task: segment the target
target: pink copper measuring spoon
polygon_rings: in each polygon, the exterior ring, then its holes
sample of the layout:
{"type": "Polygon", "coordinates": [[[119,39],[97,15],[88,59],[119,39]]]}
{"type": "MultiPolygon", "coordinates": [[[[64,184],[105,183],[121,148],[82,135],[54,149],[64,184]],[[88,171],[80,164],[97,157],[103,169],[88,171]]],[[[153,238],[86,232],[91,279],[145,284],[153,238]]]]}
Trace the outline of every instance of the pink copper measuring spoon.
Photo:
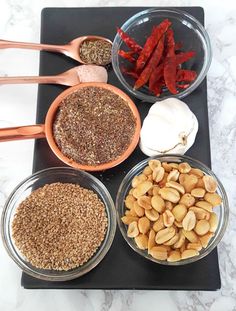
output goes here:
{"type": "Polygon", "coordinates": [[[80,65],[64,72],[60,74],[52,76],[29,76],[7,77],[0,77],[0,84],[21,84],[29,83],[52,84],[59,84],[68,86],[72,86],[80,83],[89,82],[102,82],[107,83],[108,77],[107,71],[104,67],[93,65],[80,65]]]}
{"type": "Polygon", "coordinates": [[[81,63],[86,64],[81,58],[79,53],[81,44],[85,41],[89,41],[102,40],[108,42],[111,44],[113,43],[108,39],[100,36],[94,36],[91,35],[87,36],[82,36],[75,39],[64,45],[60,45],[40,44],[34,43],[18,42],[14,41],[0,40],[0,49],[11,48],[31,49],[34,50],[42,50],[61,53],[81,63]]]}

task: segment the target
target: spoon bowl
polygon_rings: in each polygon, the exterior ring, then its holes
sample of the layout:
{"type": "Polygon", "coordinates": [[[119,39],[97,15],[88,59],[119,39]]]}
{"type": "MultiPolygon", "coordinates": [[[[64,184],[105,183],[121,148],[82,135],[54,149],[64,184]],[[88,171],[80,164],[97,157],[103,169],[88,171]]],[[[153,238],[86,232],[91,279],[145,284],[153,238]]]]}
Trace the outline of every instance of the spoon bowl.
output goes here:
{"type": "Polygon", "coordinates": [[[70,69],[60,74],[53,76],[34,76],[4,77],[0,77],[0,84],[10,84],[31,83],[50,84],[48,83],[55,84],[59,84],[69,86],[73,86],[80,83],[89,82],[98,82],[107,83],[108,77],[107,71],[104,67],[95,65],[82,65],[70,69]]]}
{"type": "Polygon", "coordinates": [[[112,46],[112,41],[104,37],[91,35],[86,35],[88,36],[83,36],[76,38],[64,45],[57,45],[45,44],[31,43],[21,42],[2,40],[0,38],[0,49],[11,48],[31,49],[34,50],[43,50],[51,52],[56,52],[61,53],[83,64],[88,64],[81,59],[80,54],[80,48],[82,44],[86,41],[90,41],[101,40],[107,42],[109,42],[112,46]]]}

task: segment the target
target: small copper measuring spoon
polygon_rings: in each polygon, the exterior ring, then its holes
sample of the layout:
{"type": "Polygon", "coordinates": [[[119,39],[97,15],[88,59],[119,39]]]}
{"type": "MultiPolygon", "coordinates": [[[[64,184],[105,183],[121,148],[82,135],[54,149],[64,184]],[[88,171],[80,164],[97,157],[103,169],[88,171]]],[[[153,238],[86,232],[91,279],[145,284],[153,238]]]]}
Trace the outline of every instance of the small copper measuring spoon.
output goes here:
{"type": "Polygon", "coordinates": [[[67,89],[60,94],[53,102],[49,108],[45,120],[45,124],[41,124],[8,128],[4,128],[0,129],[0,142],[18,140],[28,139],[33,138],[35,139],[40,138],[46,138],[49,145],[51,149],[58,158],[63,162],[68,165],[77,169],[80,169],[88,171],[100,171],[108,169],[113,167],[119,164],[125,160],[133,151],[137,145],[139,140],[139,136],[141,127],[141,122],[139,113],[133,101],[122,91],[116,87],[110,84],[102,83],[90,82],[92,83],[84,83],[78,84],[67,89]],[[124,153],[115,160],[103,164],[99,164],[95,166],[82,164],[76,162],[69,158],[64,155],[58,147],[54,139],[53,132],[53,123],[59,107],[63,99],[67,97],[69,94],[73,93],[82,88],[87,86],[92,87],[100,87],[111,91],[118,95],[125,100],[128,106],[131,110],[133,114],[136,121],[136,126],[134,135],[131,142],[129,146],[124,153]]]}
{"type": "Polygon", "coordinates": [[[7,77],[0,77],[0,84],[18,84],[22,83],[23,84],[29,83],[52,84],[59,84],[68,86],[72,86],[80,83],[87,82],[102,82],[107,83],[108,77],[107,72],[105,68],[101,66],[91,65],[82,65],[73,68],[62,73],[54,76],[29,76],[7,77]]]}
{"type": "Polygon", "coordinates": [[[87,35],[89,36],[82,36],[75,39],[64,45],[57,45],[43,44],[31,43],[21,42],[2,40],[0,38],[0,49],[11,48],[29,49],[36,50],[42,50],[61,53],[81,63],[86,64],[81,58],[79,53],[81,44],[85,41],[89,41],[102,40],[108,42],[111,44],[113,42],[106,38],[99,36],[87,35]]]}

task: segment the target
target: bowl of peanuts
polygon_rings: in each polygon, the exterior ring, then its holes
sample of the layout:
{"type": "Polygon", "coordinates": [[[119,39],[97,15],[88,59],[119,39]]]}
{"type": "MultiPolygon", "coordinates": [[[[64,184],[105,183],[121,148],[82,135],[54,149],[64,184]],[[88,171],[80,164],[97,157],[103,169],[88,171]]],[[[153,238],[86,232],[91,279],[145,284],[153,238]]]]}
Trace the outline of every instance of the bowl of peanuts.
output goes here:
{"type": "Polygon", "coordinates": [[[227,196],[223,186],[218,178],[209,168],[199,161],[187,156],[168,155],[145,159],[130,170],[123,180],[118,191],[116,203],[118,225],[124,238],[131,248],[140,255],[154,262],[165,265],[182,265],[195,262],[206,256],[215,248],[222,238],[227,226],[229,214],[229,208],[227,196]]]}

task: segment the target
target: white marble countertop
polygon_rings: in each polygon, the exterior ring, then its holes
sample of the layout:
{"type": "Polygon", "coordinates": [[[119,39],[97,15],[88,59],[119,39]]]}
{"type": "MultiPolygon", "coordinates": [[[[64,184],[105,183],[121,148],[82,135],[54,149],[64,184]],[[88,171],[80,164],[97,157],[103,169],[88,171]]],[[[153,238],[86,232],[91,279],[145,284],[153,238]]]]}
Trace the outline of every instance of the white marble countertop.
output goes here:
{"type": "MultiPolygon", "coordinates": [[[[50,0],[39,1],[35,0],[1,0],[0,21],[0,38],[11,40],[39,42],[40,20],[40,12],[43,7],[114,6],[201,6],[205,9],[206,27],[211,39],[213,50],[213,61],[208,76],[208,97],[212,160],[212,167],[224,185],[228,194],[231,209],[228,229],[219,247],[219,255],[222,284],[221,290],[215,292],[181,291],[138,291],[66,290],[25,290],[20,287],[20,281],[21,271],[8,256],[0,243],[0,310],[5,311],[20,310],[66,310],[70,311],[77,310],[89,311],[96,310],[145,310],[148,306],[149,310],[175,310],[188,311],[192,310],[231,311],[236,310],[236,184],[236,15],[236,1],[227,1],[210,0],[206,1],[194,0],[159,1],[149,0],[144,1],[138,0],[86,0],[82,1],[50,0]]],[[[23,179],[31,174],[33,147],[33,141],[19,141],[0,144],[0,210],[2,210],[6,198],[14,187],[23,179]]],[[[0,127],[34,124],[35,120],[37,93],[37,85],[0,86],[0,127]]],[[[18,50],[0,50],[0,76],[9,75],[38,75],[39,61],[39,52],[18,50]]]]}

